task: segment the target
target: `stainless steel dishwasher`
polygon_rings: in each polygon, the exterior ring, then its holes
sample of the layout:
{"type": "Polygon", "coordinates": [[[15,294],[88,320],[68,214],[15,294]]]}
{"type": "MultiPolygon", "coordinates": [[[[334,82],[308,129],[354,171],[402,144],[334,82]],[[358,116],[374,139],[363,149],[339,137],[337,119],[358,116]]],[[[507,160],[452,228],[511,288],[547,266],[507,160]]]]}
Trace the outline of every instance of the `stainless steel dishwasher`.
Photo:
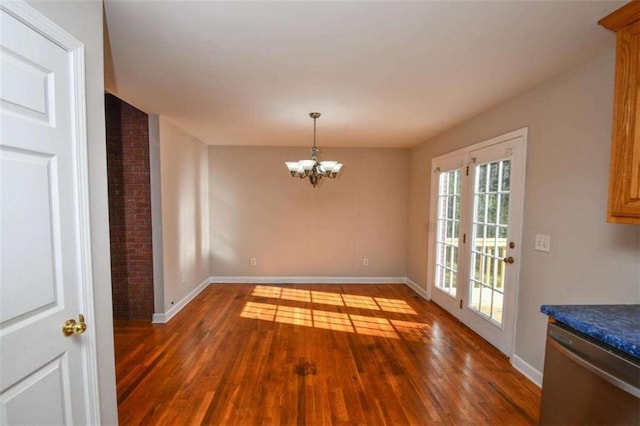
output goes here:
{"type": "Polygon", "coordinates": [[[559,323],[549,323],[547,336],[544,369],[540,416],[540,425],[640,425],[640,361],[624,355],[590,338],[578,334],[573,330],[559,323]]]}

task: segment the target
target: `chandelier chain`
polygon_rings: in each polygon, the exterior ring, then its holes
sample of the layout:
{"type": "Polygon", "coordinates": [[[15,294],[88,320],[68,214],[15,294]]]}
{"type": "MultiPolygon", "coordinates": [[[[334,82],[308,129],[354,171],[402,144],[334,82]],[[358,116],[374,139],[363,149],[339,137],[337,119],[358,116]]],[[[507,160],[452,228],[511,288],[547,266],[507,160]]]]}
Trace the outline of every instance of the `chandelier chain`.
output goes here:
{"type": "Polygon", "coordinates": [[[314,126],[313,139],[313,147],[316,148],[316,122],[317,118],[315,117],[313,118],[314,122],[314,126]]]}

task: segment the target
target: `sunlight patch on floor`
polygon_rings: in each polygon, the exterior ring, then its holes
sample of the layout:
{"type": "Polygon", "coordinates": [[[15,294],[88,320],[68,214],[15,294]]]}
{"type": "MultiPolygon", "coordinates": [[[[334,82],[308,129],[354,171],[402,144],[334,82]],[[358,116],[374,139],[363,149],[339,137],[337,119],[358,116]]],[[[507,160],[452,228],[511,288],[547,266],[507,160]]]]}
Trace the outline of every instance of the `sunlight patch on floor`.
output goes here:
{"type": "Polygon", "coordinates": [[[353,333],[392,338],[400,338],[387,319],[315,310],[312,309],[254,302],[247,302],[240,316],[244,318],[261,320],[309,327],[313,327],[353,333]]]}
{"type": "Polygon", "coordinates": [[[247,302],[240,315],[243,318],[325,329],[379,337],[399,339],[401,335],[408,340],[417,341],[423,339],[431,333],[431,327],[426,324],[416,322],[396,320],[362,315],[332,312],[307,308],[278,305],[269,303],[253,302],[247,302]]]}
{"type": "Polygon", "coordinates": [[[309,291],[295,289],[283,288],[280,298],[286,300],[290,300],[304,302],[311,302],[311,295],[309,291]]]}
{"type": "Polygon", "coordinates": [[[343,306],[360,309],[364,309],[397,313],[416,314],[415,310],[404,300],[335,293],[300,289],[284,288],[274,286],[256,285],[251,295],[257,297],[271,298],[309,303],[322,304],[336,306],[343,306]]]}
{"type": "Polygon", "coordinates": [[[348,314],[313,310],[314,327],[339,331],[349,332],[353,333],[355,331],[348,314]]]}
{"type": "Polygon", "coordinates": [[[417,314],[405,301],[397,299],[379,298],[374,298],[376,302],[380,307],[383,311],[390,312],[410,314],[417,314]]]}
{"type": "Polygon", "coordinates": [[[384,337],[391,338],[399,338],[398,334],[395,331],[388,319],[382,318],[372,317],[357,315],[349,315],[353,323],[357,333],[361,334],[384,337]]]}
{"type": "Polygon", "coordinates": [[[344,302],[341,296],[341,294],[337,293],[324,292],[316,291],[311,291],[311,296],[314,303],[331,305],[336,306],[344,306],[344,302]]]}
{"type": "Polygon", "coordinates": [[[284,306],[278,305],[275,316],[274,321],[281,323],[313,327],[312,312],[310,309],[296,307],[284,306]]]}

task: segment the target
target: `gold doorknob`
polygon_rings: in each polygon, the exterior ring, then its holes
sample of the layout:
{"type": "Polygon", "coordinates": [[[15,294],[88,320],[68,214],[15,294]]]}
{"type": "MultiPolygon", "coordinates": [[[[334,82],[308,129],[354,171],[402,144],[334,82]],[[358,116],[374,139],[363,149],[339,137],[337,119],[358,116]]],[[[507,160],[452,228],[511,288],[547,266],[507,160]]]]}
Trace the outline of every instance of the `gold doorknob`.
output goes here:
{"type": "Polygon", "coordinates": [[[515,262],[514,258],[511,256],[507,257],[506,256],[503,260],[505,263],[512,264],[515,262]]]}
{"type": "Polygon", "coordinates": [[[81,334],[85,332],[87,327],[83,314],[79,314],[79,319],[78,321],[71,319],[65,322],[62,328],[63,334],[68,337],[74,334],[81,334]]]}

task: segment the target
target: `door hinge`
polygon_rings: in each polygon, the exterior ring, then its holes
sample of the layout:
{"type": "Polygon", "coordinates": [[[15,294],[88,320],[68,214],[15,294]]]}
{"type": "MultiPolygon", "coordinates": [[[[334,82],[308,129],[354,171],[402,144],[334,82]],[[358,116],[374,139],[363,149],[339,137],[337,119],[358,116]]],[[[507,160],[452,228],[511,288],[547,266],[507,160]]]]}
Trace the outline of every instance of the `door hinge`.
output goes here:
{"type": "Polygon", "coordinates": [[[466,234],[463,234],[463,244],[466,244],[466,234]]]}
{"type": "Polygon", "coordinates": [[[469,176],[469,166],[466,166],[466,176],[469,176]]]}
{"type": "Polygon", "coordinates": [[[463,301],[464,300],[460,299],[459,304],[459,308],[462,309],[463,305],[463,301]]]}

